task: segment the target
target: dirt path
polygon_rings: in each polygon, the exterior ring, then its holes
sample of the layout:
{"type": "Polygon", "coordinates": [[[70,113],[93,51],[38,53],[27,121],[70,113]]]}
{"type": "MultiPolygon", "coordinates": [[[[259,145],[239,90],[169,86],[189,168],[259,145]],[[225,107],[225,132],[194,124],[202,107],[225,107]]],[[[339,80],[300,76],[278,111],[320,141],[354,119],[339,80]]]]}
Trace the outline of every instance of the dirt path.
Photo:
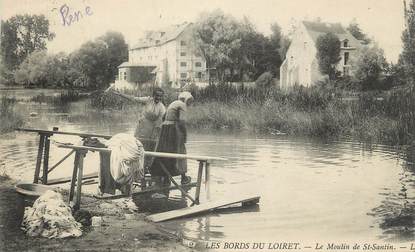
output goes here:
{"type": "Polygon", "coordinates": [[[157,229],[155,225],[144,221],[144,214],[136,213],[128,215],[113,208],[113,211],[105,211],[102,206],[110,206],[111,202],[102,202],[90,197],[83,197],[82,202],[83,209],[90,211],[94,215],[102,215],[104,225],[97,227],[89,227],[84,230],[83,234],[80,238],[58,239],[36,238],[28,237],[20,229],[20,223],[23,215],[25,202],[18,193],[13,189],[14,183],[12,180],[0,177],[0,251],[43,251],[47,250],[54,251],[155,251],[192,251],[188,248],[183,246],[178,242],[177,238],[164,233],[157,229]]]}

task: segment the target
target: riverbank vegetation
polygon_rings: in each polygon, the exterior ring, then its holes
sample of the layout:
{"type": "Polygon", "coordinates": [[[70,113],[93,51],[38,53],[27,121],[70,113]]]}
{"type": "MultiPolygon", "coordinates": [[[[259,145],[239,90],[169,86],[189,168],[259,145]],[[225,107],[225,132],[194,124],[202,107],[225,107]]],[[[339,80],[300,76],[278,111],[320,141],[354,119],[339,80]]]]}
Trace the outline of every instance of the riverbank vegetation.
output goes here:
{"type": "Polygon", "coordinates": [[[29,99],[29,101],[39,103],[62,104],[65,104],[71,102],[75,102],[81,99],[89,97],[90,93],[83,93],[79,91],[75,90],[62,90],[58,95],[52,96],[45,95],[44,93],[34,96],[29,99]]]}
{"type": "MultiPolygon", "coordinates": [[[[415,94],[411,88],[401,88],[383,92],[368,92],[360,93],[355,96],[346,97],[347,93],[337,93],[319,88],[307,88],[297,87],[287,92],[282,92],[276,89],[270,89],[262,91],[225,86],[208,88],[201,92],[205,98],[201,98],[190,111],[188,120],[191,127],[201,129],[211,128],[216,129],[222,129],[245,130],[276,135],[285,134],[296,136],[327,138],[354,138],[362,141],[377,142],[392,144],[408,144],[413,141],[415,132],[414,128],[415,94]],[[222,95],[225,88],[228,95],[222,95]],[[210,98],[206,98],[207,92],[210,98]]],[[[196,97],[200,96],[200,93],[196,93],[196,97]]]]}
{"type": "Polygon", "coordinates": [[[21,127],[23,124],[23,120],[21,116],[15,112],[15,109],[16,99],[7,97],[6,95],[2,95],[0,99],[0,134],[1,134],[13,131],[16,127],[21,127]]]}

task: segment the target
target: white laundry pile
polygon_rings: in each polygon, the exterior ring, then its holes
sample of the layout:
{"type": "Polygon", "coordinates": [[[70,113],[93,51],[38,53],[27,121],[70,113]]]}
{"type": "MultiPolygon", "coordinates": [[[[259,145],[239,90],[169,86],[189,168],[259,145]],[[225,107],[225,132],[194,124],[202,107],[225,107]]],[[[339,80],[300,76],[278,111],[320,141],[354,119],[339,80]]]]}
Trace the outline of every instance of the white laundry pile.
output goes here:
{"type": "Polygon", "coordinates": [[[82,235],[81,224],[75,221],[74,217],[72,216],[70,207],[64,202],[62,195],[56,192],[49,190],[42,195],[34,202],[33,207],[26,207],[25,210],[21,228],[30,236],[40,236],[48,238],[78,237],[82,235]]]}
{"type": "Polygon", "coordinates": [[[132,135],[121,133],[113,136],[107,143],[108,148],[111,150],[110,167],[111,174],[116,183],[123,186],[127,186],[127,188],[130,188],[134,180],[138,180],[144,177],[144,149],[142,144],[132,135]]]}

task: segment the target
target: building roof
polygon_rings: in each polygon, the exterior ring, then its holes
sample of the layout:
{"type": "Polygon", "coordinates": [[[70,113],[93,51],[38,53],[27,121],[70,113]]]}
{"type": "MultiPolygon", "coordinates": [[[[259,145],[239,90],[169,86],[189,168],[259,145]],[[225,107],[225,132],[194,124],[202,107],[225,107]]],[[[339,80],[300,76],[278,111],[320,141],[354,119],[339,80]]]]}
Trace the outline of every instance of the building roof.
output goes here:
{"type": "Polygon", "coordinates": [[[304,21],[302,22],[314,42],[316,42],[319,36],[330,32],[335,34],[339,39],[341,41],[347,40],[350,41],[353,46],[357,46],[360,45],[360,41],[358,40],[339,23],[334,23],[316,22],[304,21]]]}
{"type": "Polygon", "coordinates": [[[147,31],[144,38],[140,39],[135,45],[130,48],[130,50],[150,47],[157,46],[164,44],[168,42],[177,38],[191,23],[184,22],[184,23],[167,27],[166,28],[154,31],[147,31]]]}

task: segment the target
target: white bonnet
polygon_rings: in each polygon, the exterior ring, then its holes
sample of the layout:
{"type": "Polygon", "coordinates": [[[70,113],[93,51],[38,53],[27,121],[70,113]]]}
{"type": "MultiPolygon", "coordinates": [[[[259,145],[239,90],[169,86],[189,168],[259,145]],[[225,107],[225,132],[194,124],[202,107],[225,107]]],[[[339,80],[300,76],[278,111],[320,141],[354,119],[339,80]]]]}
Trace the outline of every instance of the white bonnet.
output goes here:
{"type": "Polygon", "coordinates": [[[178,97],[179,100],[183,100],[186,104],[188,100],[192,100],[194,99],[190,92],[184,91],[185,92],[181,92],[178,97]]]}

